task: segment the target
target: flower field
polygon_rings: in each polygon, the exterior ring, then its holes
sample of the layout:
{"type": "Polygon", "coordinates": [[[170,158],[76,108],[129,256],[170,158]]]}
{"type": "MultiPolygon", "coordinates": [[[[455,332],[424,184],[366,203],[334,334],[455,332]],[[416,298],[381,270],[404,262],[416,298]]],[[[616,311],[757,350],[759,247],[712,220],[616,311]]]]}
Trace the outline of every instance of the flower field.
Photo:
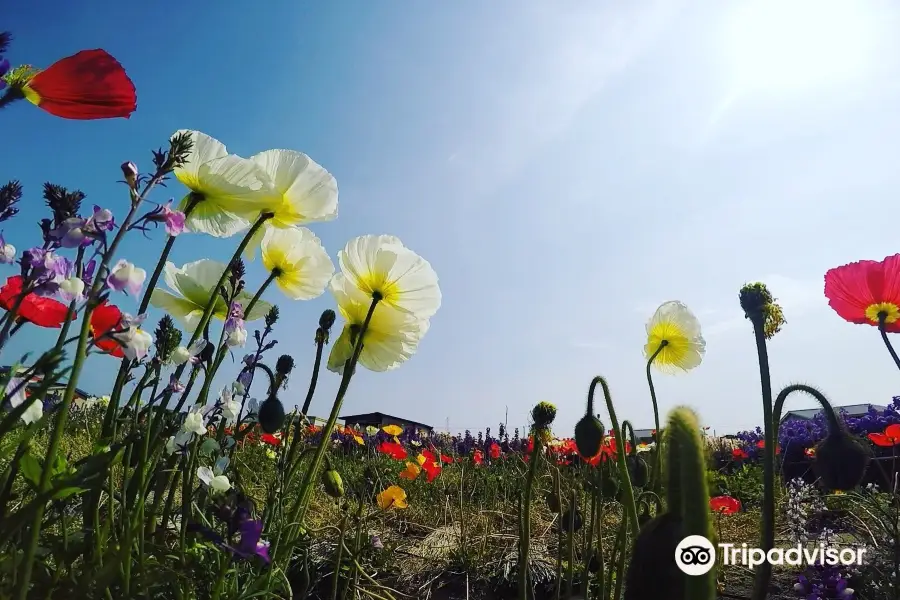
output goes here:
{"type": "MultiPolygon", "coordinates": [[[[604,375],[585,382],[585,413],[570,432],[556,426],[556,406],[528,399],[528,429],[497,428],[456,436],[391,425],[380,427],[337,423],[357,371],[389,372],[412,360],[432,325],[440,327],[441,287],[432,265],[392,234],[360,235],[332,256],[311,228],[339,216],[336,178],[303,152],[273,148],[246,158],[229,153],[224,143],[196,129],[174,131],[144,162],[121,163],[121,198],[88,207],[85,193],[48,182],[42,190],[24,189],[16,179],[0,186],[0,222],[12,228],[19,208],[42,196],[47,206],[29,249],[17,249],[1,238],[0,351],[8,354],[0,388],[0,598],[305,599],[711,600],[715,599],[900,600],[899,398],[860,417],[841,414],[817,388],[799,383],[772,390],[767,349],[788,321],[767,285],[753,282],[736,291],[759,361],[759,428],[727,437],[711,437],[694,410],[683,405],[661,413],[653,377],[691,371],[703,362],[707,348],[697,316],[681,301],[664,302],[647,320],[644,353],[648,388],[645,401],[656,417],[651,439],[638,439],[624,403],[616,404],[604,375]],[[828,564],[742,566],[718,563],[701,574],[685,574],[676,563],[679,543],[688,535],[769,550],[796,546],[864,549],[867,560],[854,568],[828,564]],[[187,235],[231,240],[229,255],[175,264],[169,256],[187,235]],[[101,397],[79,396],[87,357],[97,355],[117,376],[101,397]],[[284,331],[284,315],[300,302],[325,296],[332,305],[303,330],[284,331]],[[37,329],[58,331],[55,343],[13,358],[7,343],[37,329]],[[316,345],[313,365],[278,352],[274,338],[282,331],[316,345]],[[822,411],[810,420],[783,419],[786,401],[797,396],[817,402],[822,411]],[[238,377],[219,388],[213,381],[231,356],[240,366],[238,377]],[[145,254],[120,257],[123,239],[144,235],[145,254]],[[328,373],[341,381],[334,397],[322,402],[318,379],[328,373]],[[262,282],[250,283],[245,261],[257,259],[266,273],[262,282]],[[314,397],[331,410],[319,420],[308,413],[314,397]],[[162,185],[181,200],[158,202],[162,185]],[[121,309],[126,297],[139,303],[135,315],[121,309]],[[151,306],[165,315],[149,322],[151,306]]],[[[39,70],[0,59],[5,112],[40,109],[62,119],[87,120],[128,117],[136,110],[136,91],[122,64],[103,50],[86,50],[39,70]]],[[[824,274],[824,293],[838,317],[878,332],[896,368],[900,363],[890,339],[900,328],[900,254],[838,267],[824,274]]],[[[0,58],[13,38],[0,33],[0,58]]]]}

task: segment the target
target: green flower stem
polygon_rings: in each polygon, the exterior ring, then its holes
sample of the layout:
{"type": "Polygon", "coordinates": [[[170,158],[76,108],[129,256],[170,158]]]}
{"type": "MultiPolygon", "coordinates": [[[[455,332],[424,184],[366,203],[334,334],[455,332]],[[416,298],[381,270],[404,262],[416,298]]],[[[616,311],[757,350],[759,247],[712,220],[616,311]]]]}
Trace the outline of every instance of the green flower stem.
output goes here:
{"type": "MultiPolygon", "coordinates": [[[[679,407],[671,412],[668,419],[667,430],[672,439],[677,441],[672,451],[676,451],[680,454],[674,462],[678,464],[681,482],[682,509],[681,513],[685,536],[698,535],[708,539],[712,537],[709,515],[709,496],[707,484],[707,473],[704,455],[705,446],[700,434],[699,422],[694,412],[685,407],[679,407]]],[[[716,575],[714,569],[703,575],[685,578],[685,598],[692,600],[716,600],[716,575]]]]}
{"type": "MultiPolygon", "coordinates": [[[[349,384],[358,362],[363,346],[364,337],[376,307],[381,298],[380,294],[376,294],[373,298],[364,321],[359,331],[353,354],[344,367],[344,371],[329,418],[323,430],[323,435],[312,462],[304,476],[299,489],[299,494],[291,511],[289,522],[296,525],[303,522],[313,490],[313,485],[320,469],[329,444],[330,437],[336,424],[349,384]]],[[[292,542],[281,548],[272,548],[273,564],[277,560],[284,558],[284,548],[292,548],[292,542]]],[[[291,539],[296,539],[292,534],[291,539]]]]}
{"type": "Polygon", "coordinates": [[[593,549],[594,531],[597,526],[596,518],[597,514],[597,494],[592,490],[590,494],[591,498],[590,511],[587,516],[587,520],[589,525],[585,531],[586,535],[586,547],[584,555],[584,568],[582,580],[583,582],[583,600],[590,600],[591,596],[590,591],[590,565],[593,554],[593,549]]]}
{"type": "Polygon", "coordinates": [[[619,582],[623,576],[623,570],[619,570],[619,566],[622,561],[625,550],[625,544],[628,527],[627,519],[623,518],[620,524],[613,547],[613,551],[611,556],[610,569],[607,577],[606,588],[609,595],[608,600],[619,600],[621,597],[621,585],[619,582]],[[618,591],[613,593],[614,588],[618,591]]]}
{"type": "Polygon", "coordinates": [[[244,310],[244,314],[249,316],[250,313],[260,299],[262,295],[271,284],[279,276],[279,272],[277,270],[273,270],[258,290],[247,306],[244,310]]]}
{"type": "Polygon", "coordinates": [[[777,439],[780,420],[785,402],[790,394],[797,392],[804,392],[814,397],[818,402],[822,408],[830,431],[835,431],[841,427],[841,423],[833,407],[824,395],[818,390],[809,385],[801,384],[793,384],[785,387],[778,395],[775,401],[773,411],[773,421],[774,437],[777,439]]]}
{"type": "Polygon", "coordinates": [[[530,456],[529,472],[525,482],[524,495],[521,504],[521,515],[520,558],[518,568],[518,593],[520,600],[528,600],[528,582],[530,566],[529,556],[531,535],[531,504],[534,482],[538,464],[542,456],[541,450],[543,441],[542,436],[542,431],[535,429],[532,433],[532,452],[530,456]]]}
{"type": "Polygon", "coordinates": [[[590,384],[589,397],[593,398],[597,385],[601,385],[609,414],[617,447],[616,458],[620,480],[624,494],[623,504],[632,535],[636,538],[639,532],[639,526],[634,493],[627,467],[625,456],[625,441],[616,415],[607,381],[601,376],[596,376],[590,384]]]}
{"type": "MultiPolygon", "coordinates": [[[[763,508],[760,549],[766,553],[774,547],[775,537],[775,452],[776,440],[772,421],[773,417],[773,406],[770,373],[765,330],[765,316],[761,313],[747,314],[753,326],[758,355],[764,418],[764,475],[763,508]]],[[[767,596],[772,574],[771,564],[767,560],[757,567],[751,600],[765,600],[767,596]]]]}
{"type": "MultiPolygon", "coordinates": [[[[75,314],[77,302],[74,298],[70,303],[67,309],[67,313],[59,334],[55,347],[56,350],[60,350],[63,346],[75,314]]],[[[82,263],[86,247],[80,246],[77,251],[75,262],[75,275],[80,278],[83,274],[83,267],[82,263]]]]}
{"type": "MultiPolygon", "coordinates": [[[[68,418],[77,385],[86,357],[88,338],[90,331],[90,317],[94,308],[90,301],[85,305],[78,343],[69,380],[60,406],[57,412],[57,419],[51,436],[38,487],[40,492],[45,493],[49,488],[53,459],[57,455],[68,418]]],[[[96,299],[105,282],[105,276],[108,266],[127,230],[141,202],[149,191],[163,178],[164,173],[157,173],[150,180],[137,200],[132,202],[131,208],[120,227],[97,269],[88,298],[96,299]]],[[[18,593],[19,600],[27,599],[34,559],[40,536],[41,526],[46,506],[41,504],[36,511],[32,522],[31,535],[25,548],[25,557],[22,569],[22,577],[18,593]]]]}
{"type": "MultiPolygon", "coordinates": [[[[595,577],[598,589],[597,600],[606,600],[606,595],[604,573],[605,566],[604,561],[603,542],[602,544],[603,534],[603,498],[599,495],[596,510],[596,544],[598,557],[598,571],[595,577]]],[[[596,498],[598,496],[596,488],[593,492],[596,498]]]]}
{"type": "Polygon", "coordinates": [[[343,542],[347,527],[348,520],[348,516],[344,515],[340,524],[339,542],[336,551],[334,570],[332,581],[332,585],[331,600],[337,600],[339,588],[341,568],[341,564],[343,559],[343,550],[344,546],[343,542]]]}
{"type": "Polygon", "coordinates": [[[318,376],[320,369],[325,341],[325,335],[316,337],[316,354],[313,369],[307,394],[302,407],[301,413],[304,417],[308,417],[308,411],[316,389],[318,376]]]}
{"type": "MultiPolygon", "coordinates": [[[[572,598],[574,594],[574,575],[575,553],[575,524],[577,505],[577,491],[573,488],[571,491],[569,505],[569,521],[566,525],[567,533],[567,548],[568,552],[567,563],[567,582],[566,586],[568,599],[572,598]]],[[[530,540],[526,540],[530,544],[530,540]]]]}
{"type": "Polygon", "coordinates": [[[557,507],[556,516],[559,523],[557,539],[558,545],[558,549],[556,563],[556,585],[555,596],[556,600],[561,600],[562,586],[562,561],[563,535],[562,521],[561,496],[561,491],[559,469],[557,468],[552,471],[553,492],[554,496],[557,500],[557,507]]]}
{"type": "Polygon", "coordinates": [[[652,376],[652,365],[654,361],[662,351],[668,344],[668,340],[662,340],[659,346],[647,361],[646,368],[646,375],[650,392],[654,415],[654,419],[656,431],[656,449],[651,471],[651,489],[655,492],[659,493],[660,475],[660,460],[659,456],[661,450],[659,442],[661,433],[658,403],[652,376]]]}
{"type": "Polygon", "coordinates": [[[886,332],[885,321],[887,314],[883,312],[878,314],[879,320],[878,328],[880,332],[883,341],[895,364],[900,369],[900,360],[889,339],[886,332]]]}

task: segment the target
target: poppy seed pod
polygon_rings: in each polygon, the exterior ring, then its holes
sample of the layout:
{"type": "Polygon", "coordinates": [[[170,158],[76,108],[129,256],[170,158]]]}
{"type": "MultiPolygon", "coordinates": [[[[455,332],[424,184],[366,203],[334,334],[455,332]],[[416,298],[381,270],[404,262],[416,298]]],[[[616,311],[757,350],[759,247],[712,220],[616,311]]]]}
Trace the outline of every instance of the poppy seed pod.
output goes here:
{"type": "Polygon", "coordinates": [[[601,564],[598,553],[596,550],[592,554],[588,566],[588,571],[593,574],[598,572],[600,570],[601,564]]]}
{"type": "Polygon", "coordinates": [[[644,600],[681,599],[685,597],[685,576],[675,562],[675,552],[678,545],[684,537],[682,524],[679,518],[669,513],[665,513],[649,521],[641,530],[635,542],[630,563],[626,575],[624,600],[644,600]]]}
{"type": "Polygon", "coordinates": [[[613,473],[608,472],[603,474],[600,487],[601,497],[609,499],[614,499],[618,498],[620,490],[619,478],[613,473]]]}
{"type": "Polygon", "coordinates": [[[600,451],[605,432],[603,424],[593,415],[588,413],[576,424],[574,432],[574,437],[577,449],[580,455],[586,458],[591,458],[596,456],[600,451]]]}
{"type": "Polygon", "coordinates": [[[842,426],[830,432],[823,441],[818,444],[815,449],[815,460],[813,464],[814,471],[828,489],[842,491],[854,489],[859,485],[865,474],[872,455],[870,449],[862,444],[851,435],[842,426]]]}
{"type": "Polygon", "coordinates": [[[278,398],[274,395],[270,395],[259,407],[258,416],[258,420],[263,431],[269,434],[274,434],[282,428],[286,417],[284,407],[278,398]]]}
{"type": "Polygon", "coordinates": [[[532,417],[535,427],[539,429],[546,429],[551,425],[555,418],[558,409],[552,404],[548,402],[542,401],[536,405],[532,411],[532,417]]]}
{"type": "Polygon", "coordinates": [[[322,483],[327,494],[334,499],[338,499],[344,496],[344,487],[342,479],[339,473],[333,469],[329,469],[322,472],[322,483]]]}
{"type": "Polygon", "coordinates": [[[640,457],[636,455],[626,456],[626,463],[631,481],[632,484],[637,487],[645,487],[649,481],[649,468],[646,462],[640,457]]]}

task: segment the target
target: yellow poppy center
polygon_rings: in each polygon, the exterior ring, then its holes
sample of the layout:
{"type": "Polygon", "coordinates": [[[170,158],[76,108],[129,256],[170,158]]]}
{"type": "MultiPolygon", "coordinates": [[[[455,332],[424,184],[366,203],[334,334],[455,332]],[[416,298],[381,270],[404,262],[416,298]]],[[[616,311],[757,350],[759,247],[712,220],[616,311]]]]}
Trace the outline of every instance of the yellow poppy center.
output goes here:
{"type": "Polygon", "coordinates": [[[875,323],[879,323],[881,314],[884,313],[884,322],[888,324],[892,324],[900,319],[900,308],[896,304],[883,302],[870,305],[865,312],[866,317],[875,323]]]}
{"type": "Polygon", "coordinates": [[[649,333],[648,341],[645,349],[649,357],[656,353],[655,363],[662,365],[681,365],[690,350],[691,344],[681,327],[676,323],[669,321],[655,324],[649,333]],[[665,343],[661,350],[656,351],[665,343]]]}
{"type": "Polygon", "coordinates": [[[30,86],[24,85],[21,90],[25,98],[30,102],[37,106],[41,103],[41,96],[34,90],[30,86]]]}
{"type": "Polygon", "coordinates": [[[380,294],[380,300],[390,304],[395,304],[400,294],[400,290],[396,281],[389,281],[387,273],[374,271],[370,271],[360,278],[360,288],[374,297],[375,293],[380,294]]]}

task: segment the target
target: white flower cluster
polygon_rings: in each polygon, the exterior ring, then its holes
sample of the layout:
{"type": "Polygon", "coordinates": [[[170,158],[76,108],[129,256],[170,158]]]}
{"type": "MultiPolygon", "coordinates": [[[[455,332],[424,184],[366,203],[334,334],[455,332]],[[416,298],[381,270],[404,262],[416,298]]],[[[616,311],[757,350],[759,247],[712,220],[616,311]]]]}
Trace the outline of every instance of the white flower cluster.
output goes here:
{"type": "Polygon", "coordinates": [[[796,478],[789,483],[787,500],[784,504],[788,533],[794,543],[806,543],[810,541],[810,535],[808,529],[808,522],[811,514],[824,508],[824,504],[814,486],[805,482],[801,478],[796,478]]]}

